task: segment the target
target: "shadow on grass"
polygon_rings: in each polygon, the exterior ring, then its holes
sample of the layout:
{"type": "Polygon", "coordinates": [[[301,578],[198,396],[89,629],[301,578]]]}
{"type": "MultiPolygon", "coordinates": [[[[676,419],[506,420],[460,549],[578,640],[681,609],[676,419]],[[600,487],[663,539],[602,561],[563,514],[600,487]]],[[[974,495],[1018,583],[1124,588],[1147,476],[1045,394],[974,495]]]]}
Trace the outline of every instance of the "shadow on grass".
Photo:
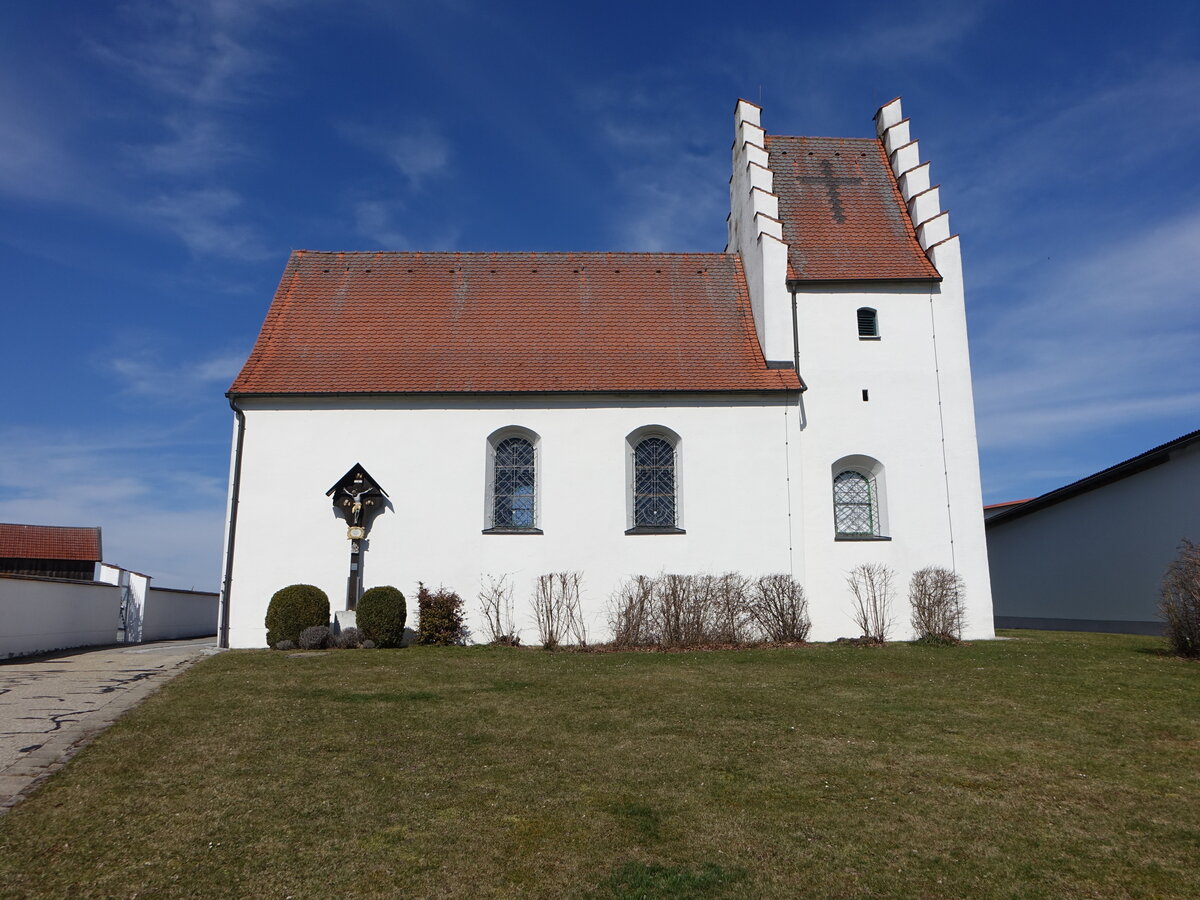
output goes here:
{"type": "Polygon", "coordinates": [[[600,885],[591,896],[599,898],[618,898],[622,900],[655,900],[660,897],[675,900],[694,900],[732,895],[733,887],[746,877],[745,871],[738,868],[729,869],[708,862],[698,869],[665,866],[631,861],[626,863],[600,885]]]}
{"type": "Polygon", "coordinates": [[[1164,658],[1172,658],[1185,660],[1189,659],[1175,653],[1169,646],[1163,645],[1157,645],[1153,646],[1144,646],[1136,648],[1134,652],[1141,654],[1164,658]]]}
{"type": "Polygon", "coordinates": [[[661,839],[662,814],[648,804],[628,801],[614,803],[608,810],[625,823],[640,838],[647,841],[657,841],[661,839]]]}

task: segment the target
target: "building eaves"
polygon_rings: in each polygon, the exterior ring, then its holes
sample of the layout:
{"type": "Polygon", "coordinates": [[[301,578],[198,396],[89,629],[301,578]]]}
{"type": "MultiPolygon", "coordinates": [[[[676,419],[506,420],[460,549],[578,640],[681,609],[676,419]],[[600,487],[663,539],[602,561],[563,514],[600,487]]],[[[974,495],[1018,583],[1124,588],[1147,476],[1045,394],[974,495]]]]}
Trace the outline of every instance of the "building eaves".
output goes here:
{"type": "Polygon", "coordinates": [[[985,527],[990,529],[1032,513],[1155,467],[1169,461],[1173,453],[1200,441],[1200,430],[1197,430],[1148,450],[1143,453],[1035,498],[1014,506],[985,520],[985,527]]]}

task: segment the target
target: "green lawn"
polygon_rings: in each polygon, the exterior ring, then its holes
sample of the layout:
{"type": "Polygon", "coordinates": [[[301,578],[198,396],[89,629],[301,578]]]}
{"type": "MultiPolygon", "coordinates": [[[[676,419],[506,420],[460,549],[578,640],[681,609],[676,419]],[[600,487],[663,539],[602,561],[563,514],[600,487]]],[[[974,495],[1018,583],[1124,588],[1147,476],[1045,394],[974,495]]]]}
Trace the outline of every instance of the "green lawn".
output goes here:
{"type": "Polygon", "coordinates": [[[879,649],[821,645],[797,649],[698,653],[571,653],[475,648],[345,651],[294,657],[278,652],[230,652],[201,662],[114,726],[31,798],[0,820],[0,891],[6,896],[472,896],[691,897],[729,896],[1074,897],[1200,897],[1200,666],[1163,655],[1154,637],[1010,632],[1016,639],[951,648],[898,644],[879,649]]]}

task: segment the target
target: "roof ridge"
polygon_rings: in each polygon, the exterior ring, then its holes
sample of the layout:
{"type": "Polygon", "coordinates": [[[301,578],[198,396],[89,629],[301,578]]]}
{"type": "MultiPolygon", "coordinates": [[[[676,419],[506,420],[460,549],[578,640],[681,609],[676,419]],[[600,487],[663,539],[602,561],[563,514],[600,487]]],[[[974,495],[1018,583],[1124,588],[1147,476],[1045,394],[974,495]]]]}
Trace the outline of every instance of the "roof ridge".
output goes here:
{"type": "Polygon", "coordinates": [[[763,136],[768,139],[816,140],[828,140],[862,142],[873,142],[879,139],[872,137],[855,137],[833,136],[809,135],[792,135],[772,134],[768,133],[763,136]]]}
{"type": "Polygon", "coordinates": [[[587,256],[602,257],[607,256],[656,258],[671,257],[685,258],[702,257],[711,257],[715,258],[736,256],[738,254],[724,251],[614,251],[610,250],[590,251],[430,251],[416,250],[396,251],[374,250],[370,251],[350,250],[294,250],[291,258],[320,256],[359,257],[477,257],[485,258],[496,257],[564,257],[587,256]]]}

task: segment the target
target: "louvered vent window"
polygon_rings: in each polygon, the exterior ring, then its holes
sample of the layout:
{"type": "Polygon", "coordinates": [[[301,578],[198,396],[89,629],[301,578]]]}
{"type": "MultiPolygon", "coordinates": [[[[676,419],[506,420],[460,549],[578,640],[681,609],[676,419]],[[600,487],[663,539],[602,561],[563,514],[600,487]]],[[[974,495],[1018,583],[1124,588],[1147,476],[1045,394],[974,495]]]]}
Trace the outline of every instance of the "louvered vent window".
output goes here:
{"type": "Polygon", "coordinates": [[[876,310],[869,308],[859,308],[857,312],[858,334],[861,339],[878,339],[879,337],[877,314],[876,310]]]}

